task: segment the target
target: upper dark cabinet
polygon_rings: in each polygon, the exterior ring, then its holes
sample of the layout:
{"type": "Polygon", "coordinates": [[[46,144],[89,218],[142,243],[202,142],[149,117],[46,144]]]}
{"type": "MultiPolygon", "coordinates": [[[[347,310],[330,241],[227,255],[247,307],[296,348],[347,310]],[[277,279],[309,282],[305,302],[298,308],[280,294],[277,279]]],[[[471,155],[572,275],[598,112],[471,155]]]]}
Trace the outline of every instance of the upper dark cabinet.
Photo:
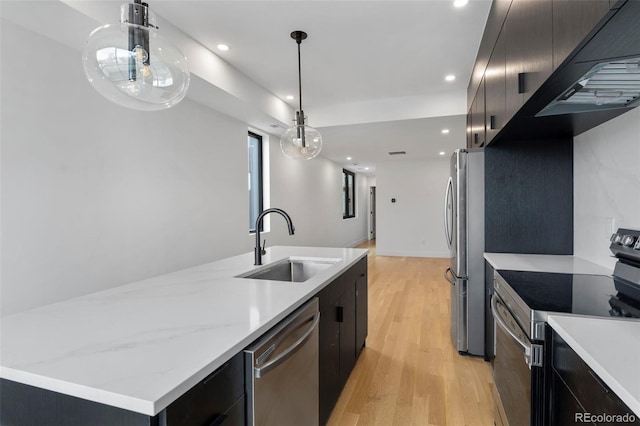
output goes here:
{"type": "Polygon", "coordinates": [[[484,146],[486,139],[486,127],[485,104],[485,86],[484,79],[482,79],[477,93],[471,107],[471,133],[470,148],[478,148],[484,146]]]}
{"type": "Polygon", "coordinates": [[[622,0],[616,2],[605,16],[596,26],[597,33],[580,50],[575,57],[573,62],[593,62],[609,60],[613,58],[640,56],[640,14],[640,0],[622,0]]]}
{"type": "Polygon", "coordinates": [[[486,137],[486,144],[490,143],[497,134],[511,117],[506,110],[506,48],[505,33],[501,32],[497,40],[490,59],[485,73],[486,137]]]}
{"type": "Polygon", "coordinates": [[[492,0],[491,6],[478,52],[467,91],[467,105],[470,107],[475,97],[483,75],[493,51],[496,42],[512,2],[512,0],[492,0]]]}
{"type": "Polygon", "coordinates": [[[557,69],[579,44],[582,40],[586,38],[600,20],[608,13],[610,6],[609,0],[583,0],[579,1],[567,0],[553,0],[553,70],[557,69]]]}
{"type": "Polygon", "coordinates": [[[506,111],[517,112],[524,104],[546,80],[551,74],[553,70],[552,43],[552,0],[513,0],[504,25],[506,48],[506,111]]]}
{"type": "Polygon", "coordinates": [[[494,0],[489,15],[468,89],[468,128],[467,147],[481,146],[482,134],[476,117],[482,101],[482,85],[484,85],[485,129],[484,146],[493,143],[573,137],[625,112],[629,108],[612,108],[579,113],[570,113],[540,116],[542,110],[572,86],[597,63],[614,59],[640,56],[640,0],[494,0]]]}

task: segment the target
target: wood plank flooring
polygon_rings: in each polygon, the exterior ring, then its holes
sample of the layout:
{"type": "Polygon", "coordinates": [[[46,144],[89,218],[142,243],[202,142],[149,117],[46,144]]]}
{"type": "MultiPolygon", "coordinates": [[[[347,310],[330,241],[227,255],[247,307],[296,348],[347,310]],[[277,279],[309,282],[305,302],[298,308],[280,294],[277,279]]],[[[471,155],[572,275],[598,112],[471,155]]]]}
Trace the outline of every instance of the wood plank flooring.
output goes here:
{"type": "Polygon", "coordinates": [[[442,276],[450,260],[434,258],[385,257],[375,255],[375,244],[365,243],[360,246],[370,248],[369,263],[369,331],[366,345],[341,395],[329,421],[328,426],[375,425],[455,425],[475,425],[486,426],[493,425],[493,404],[491,368],[483,359],[459,355],[451,343],[449,328],[450,285],[442,276]]]}

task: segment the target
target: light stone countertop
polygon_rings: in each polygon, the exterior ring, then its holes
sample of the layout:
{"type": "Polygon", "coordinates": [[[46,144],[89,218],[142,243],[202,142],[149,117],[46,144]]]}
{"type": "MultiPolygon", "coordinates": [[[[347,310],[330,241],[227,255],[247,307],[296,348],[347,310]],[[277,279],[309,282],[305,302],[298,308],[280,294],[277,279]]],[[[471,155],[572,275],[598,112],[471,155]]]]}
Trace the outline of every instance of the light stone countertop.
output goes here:
{"type": "Polygon", "coordinates": [[[83,296],[4,317],[1,322],[0,359],[0,377],[22,383],[153,416],[262,335],[368,253],[366,249],[276,246],[268,248],[263,260],[264,265],[290,257],[335,259],[337,263],[302,283],[257,280],[233,277],[256,268],[252,252],[83,296]]]}
{"type": "Polygon", "coordinates": [[[640,417],[640,320],[609,319],[564,315],[548,315],[548,323],[623,402],[634,412],[636,416],[640,417]]]}
{"type": "Polygon", "coordinates": [[[552,255],[530,254],[494,253],[484,253],[484,257],[495,270],[510,270],[540,272],[563,273],[583,274],[592,275],[605,275],[610,276],[613,271],[607,268],[572,255],[552,255]]]}

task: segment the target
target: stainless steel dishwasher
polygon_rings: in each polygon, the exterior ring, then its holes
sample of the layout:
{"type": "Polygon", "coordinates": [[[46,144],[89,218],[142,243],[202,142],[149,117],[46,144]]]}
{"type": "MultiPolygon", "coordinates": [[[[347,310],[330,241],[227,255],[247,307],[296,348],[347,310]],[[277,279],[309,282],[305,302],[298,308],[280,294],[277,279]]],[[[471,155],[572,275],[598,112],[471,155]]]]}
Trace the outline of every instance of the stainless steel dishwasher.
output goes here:
{"type": "Polygon", "coordinates": [[[314,298],[286,318],[266,334],[244,351],[245,357],[247,408],[247,425],[297,426],[301,425],[317,426],[319,422],[319,321],[320,317],[318,299],[314,298]]]}

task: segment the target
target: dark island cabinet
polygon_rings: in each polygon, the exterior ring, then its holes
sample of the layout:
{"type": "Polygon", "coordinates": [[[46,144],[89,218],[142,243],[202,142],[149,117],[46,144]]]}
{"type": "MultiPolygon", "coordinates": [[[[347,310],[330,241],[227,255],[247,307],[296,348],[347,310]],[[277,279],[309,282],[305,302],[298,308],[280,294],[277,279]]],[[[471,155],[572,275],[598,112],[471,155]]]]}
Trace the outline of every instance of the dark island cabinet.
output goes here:
{"type": "Polygon", "coordinates": [[[358,356],[364,347],[368,333],[368,288],[367,265],[366,261],[358,264],[356,282],[356,357],[358,356]]]}
{"type": "Polygon", "coordinates": [[[548,418],[545,423],[551,426],[563,426],[577,424],[588,424],[607,425],[611,424],[640,425],[640,416],[635,415],[631,410],[554,330],[552,334],[550,391],[548,397],[548,418]]]}
{"type": "Polygon", "coordinates": [[[0,380],[0,425],[5,426],[179,426],[209,425],[245,426],[244,369],[242,353],[239,353],[221,367],[197,384],[156,416],[150,416],[95,402],[3,379],[0,380]]]}
{"type": "Polygon", "coordinates": [[[367,258],[365,257],[346,271],[318,293],[320,308],[320,322],[319,337],[320,343],[319,366],[319,421],[321,425],[326,424],[345,384],[356,363],[357,358],[365,344],[367,333],[367,258]]]}

